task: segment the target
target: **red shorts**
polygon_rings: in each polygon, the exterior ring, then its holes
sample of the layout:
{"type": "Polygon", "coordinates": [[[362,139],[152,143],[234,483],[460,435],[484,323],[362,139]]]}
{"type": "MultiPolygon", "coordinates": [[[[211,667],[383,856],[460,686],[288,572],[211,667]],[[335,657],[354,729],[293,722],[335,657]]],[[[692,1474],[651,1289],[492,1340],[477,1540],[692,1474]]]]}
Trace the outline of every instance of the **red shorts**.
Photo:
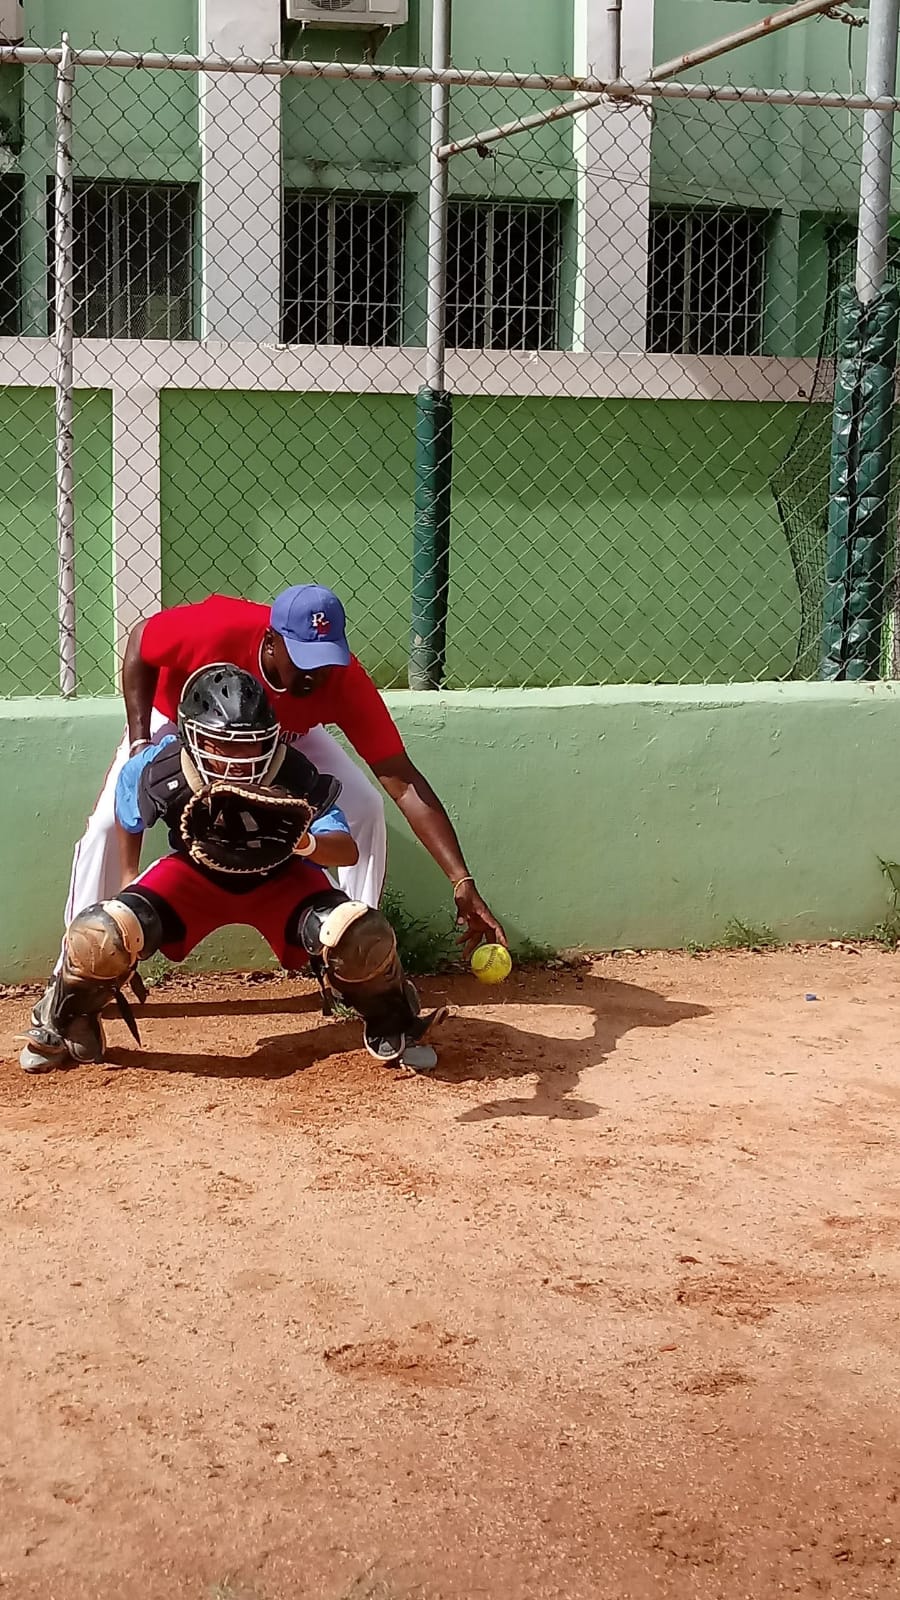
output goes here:
{"type": "Polygon", "coordinates": [[[298,905],[313,896],[334,888],[321,868],[298,859],[274,879],[246,892],[236,893],[214,882],[185,858],[173,853],[154,864],[134,884],[152,891],[176,912],[186,931],[182,940],[162,944],[161,950],[172,961],[181,961],[208,935],[224,927],[240,924],[254,927],[268,942],[282,966],[292,970],[306,965],[308,955],[302,948],[287,941],[287,925],[298,905]]]}

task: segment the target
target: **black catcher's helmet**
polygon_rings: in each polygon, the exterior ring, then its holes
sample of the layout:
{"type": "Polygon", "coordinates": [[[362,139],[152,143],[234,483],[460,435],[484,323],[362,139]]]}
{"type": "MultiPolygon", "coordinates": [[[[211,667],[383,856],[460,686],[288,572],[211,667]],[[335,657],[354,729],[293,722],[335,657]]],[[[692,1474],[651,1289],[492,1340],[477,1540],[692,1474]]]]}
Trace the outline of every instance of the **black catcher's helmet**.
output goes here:
{"type": "Polygon", "coordinates": [[[232,664],[222,662],[203,667],[192,674],[184,684],[178,708],[178,728],[190,756],[204,783],[225,776],[247,782],[260,782],[266,777],[273,762],[280,736],[279,726],[258,678],[232,664]]]}

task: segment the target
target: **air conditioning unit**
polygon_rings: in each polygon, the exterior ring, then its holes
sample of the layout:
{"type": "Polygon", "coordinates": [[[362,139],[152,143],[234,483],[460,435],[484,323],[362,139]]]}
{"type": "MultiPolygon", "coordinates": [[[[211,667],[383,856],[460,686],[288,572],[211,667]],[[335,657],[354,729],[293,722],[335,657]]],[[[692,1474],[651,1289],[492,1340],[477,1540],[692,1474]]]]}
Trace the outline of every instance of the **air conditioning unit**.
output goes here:
{"type": "Polygon", "coordinates": [[[408,0],[286,0],[288,21],[300,22],[303,26],[336,27],[353,27],[359,29],[391,28],[405,25],[408,20],[408,0]]]}
{"type": "Polygon", "coordinates": [[[24,39],[24,21],[23,6],[20,0],[0,0],[0,43],[7,44],[18,44],[24,39]]]}

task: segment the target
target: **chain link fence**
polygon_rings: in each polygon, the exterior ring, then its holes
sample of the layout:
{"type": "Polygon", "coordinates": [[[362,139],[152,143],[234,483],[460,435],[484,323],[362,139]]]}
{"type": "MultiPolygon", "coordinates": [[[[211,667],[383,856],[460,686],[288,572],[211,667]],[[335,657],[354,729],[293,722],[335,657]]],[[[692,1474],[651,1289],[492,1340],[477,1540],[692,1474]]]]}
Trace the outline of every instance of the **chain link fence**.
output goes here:
{"type": "MultiPolygon", "coordinates": [[[[430,575],[441,632],[437,678],[451,687],[772,680],[819,672],[828,526],[837,289],[853,276],[863,115],[848,96],[693,88],[594,101],[582,114],[467,147],[447,159],[445,325],[448,414],[423,445],[422,391],[429,334],[429,73],[287,63],[256,74],[144,57],[104,66],[98,52],[0,51],[0,542],[0,693],[110,692],[128,629],[152,610],[223,591],[265,601],[293,581],[324,581],[345,599],[355,649],[384,688],[407,685],[418,539],[438,499],[449,509],[449,563],[430,575]],[[73,450],[68,454],[64,394],[71,394],[73,450]],[[438,437],[443,466],[421,465],[438,437]]],[[[569,80],[459,74],[450,91],[450,141],[564,104],[574,89],[569,80]]],[[[878,571],[886,670],[891,662],[891,553],[878,571]]]]}

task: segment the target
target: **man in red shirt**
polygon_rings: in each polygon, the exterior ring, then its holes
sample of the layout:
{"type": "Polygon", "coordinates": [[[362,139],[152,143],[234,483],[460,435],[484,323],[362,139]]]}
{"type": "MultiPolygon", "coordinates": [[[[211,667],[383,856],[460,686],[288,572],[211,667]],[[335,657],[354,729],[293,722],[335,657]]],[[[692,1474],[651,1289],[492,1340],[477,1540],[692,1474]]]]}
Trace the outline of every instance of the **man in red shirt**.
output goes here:
{"type": "Polygon", "coordinates": [[[409,759],[398,730],[376,686],[347,646],[344,609],[334,592],[317,585],[297,585],[280,594],[271,607],[222,595],[160,612],[133,628],[125,654],[122,679],[128,726],[75,856],[66,911],[67,925],[79,910],[111,897],[137,874],[140,836],[124,834],[115,821],[115,787],[123,763],[163,730],[172,731],[183,684],[197,668],[225,660],[258,677],[285,733],[318,769],[341,780],[341,806],[360,852],[358,865],[337,872],[341,888],[352,898],[376,906],[382,890],[386,864],[386,832],[382,797],[322,725],[335,724],[404,814],[413,831],[449,879],[467,951],[484,938],[506,943],[504,931],[478,892],[447,813],[431,786],[409,759]]]}

